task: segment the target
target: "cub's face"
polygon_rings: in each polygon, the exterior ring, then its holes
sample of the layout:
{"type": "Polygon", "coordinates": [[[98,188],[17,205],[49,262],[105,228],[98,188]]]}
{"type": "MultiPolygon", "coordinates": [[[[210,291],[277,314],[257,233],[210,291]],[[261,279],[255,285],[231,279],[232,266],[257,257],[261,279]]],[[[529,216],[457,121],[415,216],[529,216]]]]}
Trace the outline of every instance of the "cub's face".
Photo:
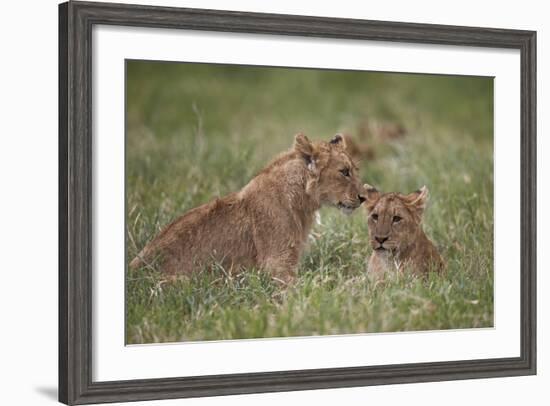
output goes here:
{"type": "Polygon", "coordinates": [[[428,195],[428,189],[425,187],[417,191],[407,195],[396,193],[381,193],[371,186],[365,185],[366,190],[366,208],[368,219],[369,237],[370,243],[373,249],[379,252],[399,252],[414,243],[421,229],[421,221],[428,195]]]}
{"type": "Polygon", "coordinates": [[[337,135],[329,142],[324,142],[313,144],[304,136],[300,134],[296,137],[295,149],[305,158],[308,168],[308,193],[316,195],[322,205],[329,205],[339,208],[346,214],[350,214],[354,209],[358,208],[365,199],[363,187],[359,179],[358,167],[352,160],[346,151],[345,141],[341,135],[337,135]]]}

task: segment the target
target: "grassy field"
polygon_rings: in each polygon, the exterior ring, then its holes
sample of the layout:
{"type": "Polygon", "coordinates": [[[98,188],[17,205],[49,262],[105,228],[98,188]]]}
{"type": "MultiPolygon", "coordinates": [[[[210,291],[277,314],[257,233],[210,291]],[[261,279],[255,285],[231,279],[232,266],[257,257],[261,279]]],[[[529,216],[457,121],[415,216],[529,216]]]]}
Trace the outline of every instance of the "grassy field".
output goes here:
{"type": "Polygon", "coordinates": [[[448,264],[447,273],[424,280],[403,275],[381,283],[371,282],[365,272],[365,262],[371,251],[368,245],[366,219],[362,209],[348,218],[330,207],[321,211],[322,224],[316,226],[293,286],[284,289],[263,273],[251,269],[229,279],[222,269],[197,273],[191,278],[167,283],[158,272],[146,268],[127,274],[127,344],[139,343],[418,330],[488,327],[493,326],[493,79],[480,78],[327,71],[140,62],[127,63],[127,255],[129,260],[166,224],[189,209],[244,186],[272,157],[291,146],[294,134],[301,131],[313,139],[328,139],[337,132],[345,131],[353,134],[367,119],[402,123],[409,132],[400,140],[375,143],[376,157],[361,162],[361,178],[382,190],[408,192],[427,184],[432,194],[423,224],[428,235],[436,242],[448,264]]]}

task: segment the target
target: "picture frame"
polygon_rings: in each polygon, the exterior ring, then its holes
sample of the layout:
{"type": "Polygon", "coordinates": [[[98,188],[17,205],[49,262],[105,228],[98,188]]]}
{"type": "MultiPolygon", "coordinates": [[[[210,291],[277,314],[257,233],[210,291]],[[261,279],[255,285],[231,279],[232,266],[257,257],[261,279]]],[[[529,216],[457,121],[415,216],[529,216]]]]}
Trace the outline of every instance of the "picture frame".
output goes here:
{"type": "Polygon", "coordinates": [[[420,382],[527,375],[536,374],[536,33],[531,31],[405,23],[224,11],[69,1],[59,5],[59,400],[66,404],[80,404],[194,397],[420,382]],[[92,370],[94,352],[92,336],[93,245],[92,240],[93,205],[92,192],[93,171],[92,114],[92,28],[98,24],[111,26],[160,28],[250,34],[283,35],[287,36],[378,41],[383,43],[433,44],[520,50],[521,119],[520,126],[521,183],[520,290],[520,357],[335,368],[312,369],[112,381],[93,381],[92,370]]]}

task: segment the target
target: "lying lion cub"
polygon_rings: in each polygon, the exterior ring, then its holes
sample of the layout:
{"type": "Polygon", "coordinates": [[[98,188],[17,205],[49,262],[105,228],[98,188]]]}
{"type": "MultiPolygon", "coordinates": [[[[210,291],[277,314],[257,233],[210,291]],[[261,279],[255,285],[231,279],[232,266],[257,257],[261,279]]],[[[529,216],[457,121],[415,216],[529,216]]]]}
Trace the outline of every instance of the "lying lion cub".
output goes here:
{"type": "Polygon", "coordinates": [[[368,272],[376,276],[382,276],[387,272],[400,272],[406,269],[418,274],[424,274],[430,271],[440,272],[444,266],[444,262],[434,245],[425,234],[422,228],[422,216],[428,199],[428,190],[425,186],[415,192],[405,195],[398,193],[381,193],[369,185],[364,185],[366,192],[366,208],[368,215],[368,221],[370,244],[374,250],[368,262],[368,272]]]}
{"type": "Polygon", "coordinates": [[[362,186],[357,178],[358,169],[346,151],[345,141],[341,135],[337,135],[329,142],[311,142],[304,134],[297,134],[292,149],[276,158],[255,177],[240,191],[212,201],[189,211],[164,228],[141,252],[130,264],[133,269],[157,260],[163,272],[168,274],[189,273],[213,262],[219,263],[228,271],[245,267],[255,267],[269,270],[276,279],[287,282],[292,279],[317,211],[323,205],[337,207],[347,214],[359,207],[364,200],[362,186]]]}

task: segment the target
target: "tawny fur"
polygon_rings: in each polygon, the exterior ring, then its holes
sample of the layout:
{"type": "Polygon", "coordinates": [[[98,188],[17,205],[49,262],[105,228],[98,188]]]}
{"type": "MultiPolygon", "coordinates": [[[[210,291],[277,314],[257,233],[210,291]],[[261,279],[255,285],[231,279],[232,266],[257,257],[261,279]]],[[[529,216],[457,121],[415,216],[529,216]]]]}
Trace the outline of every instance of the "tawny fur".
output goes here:
{"type": "Polygon", "coordinates": [[[424,187],[418,191],[405,195],[398,193],[381,193],[371,186],[365,184],[366,194],[366,201],[365,206],[368,216],[369,238],[373,251],[368,262],[368,272],[375,277],[382,277],[388,273],[408,271],[421,275],[431,272],[440,272],[445,266],[444,262],[431,240],[427,237],[422,228],[422,218],[428,196],[428,189],[424,187]]]}
{"type": "Polygon", "coordinates": [[[375,158],[374,150],[369,143],[356,139],[349,134],[343,134],[346,144],[347,151],[350,156],[357,162],[366,159],[371,160],[375,158]]]}
{"type": "Polygon", "coordinates": [[[383,122],[364,119],[360,122],[354,135],[348,134],[343,134],[347,146],[347,150],[351,157],[356,161],[360,161],[364,159],[371,160],[375,158],[376,154],[375,145],[379,146],[390,141],[398,140],[407,134],[406,130],[401,124],[392,122],[383,122]]]}
{"type": "Polygon", "coordinates": [[[245,267],[253,267],[270,271],[273,277],[284,282],[290,281],[293,277],[317,211],[323,205],[336,206],[348,212],[360,206],[364,199],[362,195],[363,189],[357,177],[358,169],[345,150],[345,141],[339,134],[329,142],[310,142],[305,135],[297,134],[293,148],[275,159],[255,177],[240,191],[212,201],[189,211],[164,228],[141,252],[130,264],[133,269],[154,261],[166,275],[187,274],[216,262],[230,272],[245,267]]]}

